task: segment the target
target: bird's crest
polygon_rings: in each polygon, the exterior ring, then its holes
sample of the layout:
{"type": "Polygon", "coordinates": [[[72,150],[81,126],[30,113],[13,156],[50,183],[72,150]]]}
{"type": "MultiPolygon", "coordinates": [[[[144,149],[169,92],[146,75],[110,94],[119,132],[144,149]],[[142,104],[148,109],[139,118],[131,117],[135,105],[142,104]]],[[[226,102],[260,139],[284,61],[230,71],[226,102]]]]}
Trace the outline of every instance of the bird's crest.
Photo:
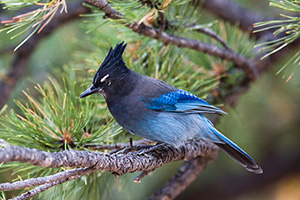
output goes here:
{"type": "Polygon", "coordinates": [[[94,77],[93,83],[103,80],[104,77],[113,74],[117,73],[121,73],[127,70],[128,70],[122,57],[124,51],[127,45],[128,44],[124,44],[124,41],[116,45],[114,49],[111,47],[108,54],[101,65],[100,66],[94,77]]]}

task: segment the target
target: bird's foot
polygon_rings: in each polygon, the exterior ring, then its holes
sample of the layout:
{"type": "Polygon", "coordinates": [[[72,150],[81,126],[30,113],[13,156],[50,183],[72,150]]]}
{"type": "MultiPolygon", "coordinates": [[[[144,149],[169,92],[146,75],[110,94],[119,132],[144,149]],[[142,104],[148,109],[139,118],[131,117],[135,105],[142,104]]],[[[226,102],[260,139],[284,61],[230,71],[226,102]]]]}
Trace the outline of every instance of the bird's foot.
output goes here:
{"type": "Polygon", "coordinates": [[[166,143],[159,143],[155,144],[155,145],[145,149],[140,150],[136,152],[138,156],[139,155],[145,155],[150,152],[155,151],[166,145],[166,143]]]}
{"type": "Polygon", "coordinates": [[[116,151],[111,152],[111,154],[126,154],[130,152],[136,152],[136,154],[140,155],[144,155],[149,152],[154,151],[160,148],[162,146],[167,144],[159,142],[158,142],[154,145],[143,144],[137,145],[133,145],[133,143],[132,138],[129,138],[129,146],[122,149],[114,150],[116,151]]]}
{"type": "Polygon", "coordinates": [[[117,151],[118,152],[113,152],[113,154],[126,154],[132,151],[132,149],[127,147],[127,148],[122,149],[117,151]]]}
{"type": "Polygon", "coordinates": [[[111,152],[111,154],[126,154],[130,152],[135,152],[146,149],[150,148],[154,145],[148,145],[144,144],[138,145],[133,145],[133,141],[131,137],[129,139],[129,147],[126,147],[122,149],[118,149],[117,151],[111,152]]]}

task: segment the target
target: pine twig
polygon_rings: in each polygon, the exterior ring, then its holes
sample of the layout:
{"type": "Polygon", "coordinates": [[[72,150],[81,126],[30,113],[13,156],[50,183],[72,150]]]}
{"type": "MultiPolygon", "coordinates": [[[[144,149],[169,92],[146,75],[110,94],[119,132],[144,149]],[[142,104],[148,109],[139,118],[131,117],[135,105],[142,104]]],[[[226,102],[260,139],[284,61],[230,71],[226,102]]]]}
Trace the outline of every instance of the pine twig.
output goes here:
{"type": "Polygon", "coordinates": [[[25,180],[18,181],[11,183],[1,183],[0,186],[0,191],[9,191],[16,190],[24,188],[32,187],[60,181],[65,180],[71,177],[79,177],[88,174],[92,173],[95,169],[92,167],[87,167],[85,168],[73,169],[64,171],[53,175],[51,175],[44,177],[32,178],[25,180]]]}
{"type": "Polygon", "coordinates": [[[134,178],[134,182],[136,183],[140,183],[142,179],[148,175],[150,173],[154,171],[155,170],[150,170],[146,171],[143,171],[138,175],[134,178]]]}
{"type": "Polygon", "coordinates": [[[159,11],[159,14],[161,18],[160,28],[159,26],[158,34],[162,34],[162,33],[165,29],[166,25],[166,21],[164,12],[163,11],[159,11]]]}
{"type": "Polygon", "coordinates": [[[45,184],[35,188],[26,193],[11,199],[9,200],[27,200],[33,197],[50,188],[63,183],[69,181],[73,180],[77,178],[79,178],[75,176],[73,177],[72,177],[64,179],[50,183],[45,184]]]}
{"type": "Polygon", "coordinates": [[[86,2],[91,4],[103,11],[104,11],[105,15],[106,18],[117,19],[121,19],[122,14],[118,12],[113,8],[110,5],[107,1],[103,0],[85,0],[86,2]]]}
{"type": "Polygon", "coordinates": [[[207,28],[198,28],[197,25],[194,25],[189,27],[197,31],[198,32],[203,33],[213,38],[219,42],[223,45],[225,49],[230,50],[230,48],[223,38],[221,37],[215,32],[211,29],[207,28]]]}

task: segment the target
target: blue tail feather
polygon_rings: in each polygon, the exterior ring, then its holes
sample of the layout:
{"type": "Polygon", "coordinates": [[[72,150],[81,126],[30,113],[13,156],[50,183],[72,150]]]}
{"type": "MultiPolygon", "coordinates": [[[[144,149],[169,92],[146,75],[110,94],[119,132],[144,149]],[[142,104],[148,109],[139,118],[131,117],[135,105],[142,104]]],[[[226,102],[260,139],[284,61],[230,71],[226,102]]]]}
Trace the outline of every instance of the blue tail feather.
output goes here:
{"type": "Polygon", "coordinates": [[[263,169],[258,165],[254,159],[253,159],[244,151],[238,146],[223,135],[215,129],[213,131],[216,135],[223,143],[215,143],[215,144],[229,155],[247,170],[254,173],[258,174],[262,174],[263,173],[263,169]]]}

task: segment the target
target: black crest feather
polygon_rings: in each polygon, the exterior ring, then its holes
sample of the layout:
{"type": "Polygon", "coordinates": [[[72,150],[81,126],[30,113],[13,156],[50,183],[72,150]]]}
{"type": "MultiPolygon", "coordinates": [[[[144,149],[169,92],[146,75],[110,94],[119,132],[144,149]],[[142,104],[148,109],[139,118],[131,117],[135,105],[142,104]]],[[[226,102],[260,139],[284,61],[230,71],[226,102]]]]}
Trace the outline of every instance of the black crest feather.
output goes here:
{"type": "Polygon", "coordinates": [[[100,66],[94,77],[93,83],[95,83],[99,80],[98,79],[107,74],[111,74],[110,75],[117,73],[121,73],[129,69],[126,66],[122,56],[127,45],[126,43],[125,45],[123,40],[122,42],[116,45],[114,49],[111,47],[108,54],[101,65],[100,66]]]}

